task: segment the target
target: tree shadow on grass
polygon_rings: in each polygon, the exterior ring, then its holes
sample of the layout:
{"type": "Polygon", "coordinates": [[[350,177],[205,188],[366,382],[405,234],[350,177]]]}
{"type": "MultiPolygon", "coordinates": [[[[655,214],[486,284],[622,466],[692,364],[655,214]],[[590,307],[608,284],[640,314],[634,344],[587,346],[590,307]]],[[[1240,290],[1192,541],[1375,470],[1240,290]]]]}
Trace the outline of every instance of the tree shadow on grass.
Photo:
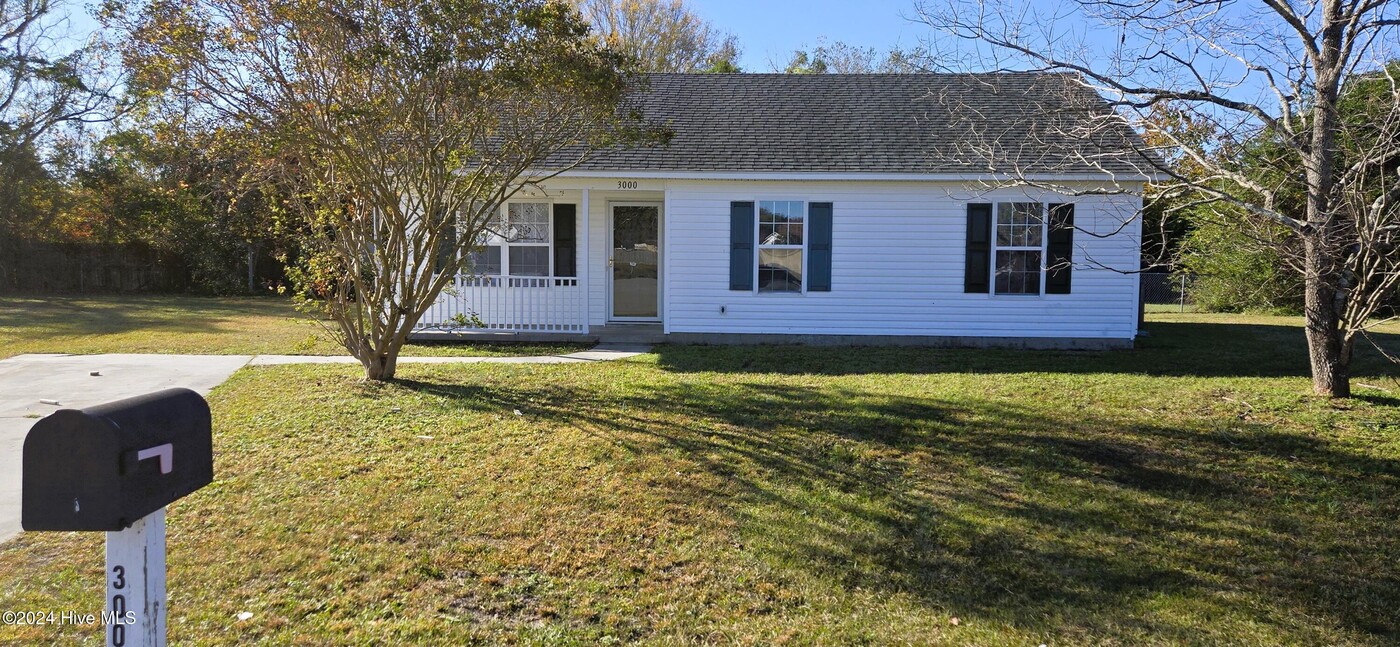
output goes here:
{"type": "MultiPolygon", "coordinates": [[[[872,374],[981,373],[1119,373],[1181,377],[1307,377],[1310,373],[1304,335],[1300,327],[1286,325],[1154,322],[1147,325],[1150,335],[1137,341],[1135,349],[1108,351],[1038,351],[1007,349],[957,349],[914,347],[696,346],[664,345],[656,348],[660,366],[669,371],[839,375],[872,374]]],[[[1353,375],[1400,377],[1400,366],[1387,360],[1363,341],[1357,343],[1353,375]]],[[[1374,333],[1370,336],[1386,349],[1400,349],[1400,334],[1374,333]]]]}
{"type": "MultiPolygon", "coordinates": [[[[914,598],[931,613],[973,614],[1030,632],[1086,640],[1197,639],[1209,632],[1228,641],[1235,627],[1273,626],[1280,635],[1306,640],[1337,640],[1335,629],[1370,638],[1400,639],[1400,548],[1392,529],[1400,507],[1400,462],[1355,451],[1318,437],[1235,421],[1225,430],[1203,420],[1190,428],[984,399],[877,395],[848,388],[741,379],[730,382],[660,381],[641,392],[614,393],[607,384],[500,388],[403,381],[405,388],[430,391],[468,414],[516,410],[545,423],[578,427],[645,457],[683,456],[710,477],[660,485],[677,505],[722,508],[741,521],[747,548],[794,590],[813,580],[848,590],[861,589],[914,598]]],[[[800,613],[801,599],[774,612],[800,613]]]]}
{"type": "Polygon", "coordinates": [[[269,298],[223,299],[181,295],[89,298],[79,296],[30,298],[18,296],[5,297],[0,312],[0,329],[35,329],[58,335],[117,334],[143,330],[166,332],[217,330],[233,320],[254,316],[287,317],[294,316],[295,312],[285,300],[269,298]]]}

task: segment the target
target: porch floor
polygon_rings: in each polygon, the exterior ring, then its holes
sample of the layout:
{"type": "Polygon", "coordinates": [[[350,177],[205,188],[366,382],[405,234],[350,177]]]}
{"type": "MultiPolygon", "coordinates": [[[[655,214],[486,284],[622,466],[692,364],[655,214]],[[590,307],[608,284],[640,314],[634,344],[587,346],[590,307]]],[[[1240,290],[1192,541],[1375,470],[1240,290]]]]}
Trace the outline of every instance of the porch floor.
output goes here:
{"type": "Polygon", "coordinates": [[[592,326],[587,333],[540,332],[536,331],[509,332],[486,330],[463,329],[457,330],[424,330],[411,333],[410,340],[417,341],[449,342],[453,341],[472,342],[520,342],[524,343],[567,342],[634,345],[647,345],[665,343],[666,339],[661,323],[615,323],[602,326],[592,326]]]}

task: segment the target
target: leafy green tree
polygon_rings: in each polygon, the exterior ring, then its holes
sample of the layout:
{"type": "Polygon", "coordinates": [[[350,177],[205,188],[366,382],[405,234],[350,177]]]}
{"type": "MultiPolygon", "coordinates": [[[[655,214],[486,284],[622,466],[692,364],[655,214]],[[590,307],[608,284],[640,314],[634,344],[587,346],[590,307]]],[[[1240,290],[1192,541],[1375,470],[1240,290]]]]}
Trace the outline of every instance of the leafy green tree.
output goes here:
{"type": "Polygon", "coordinates": [[[813,54],[803,50],[797,50],[792,56],[782,71],[788,74],[823,74],[828,72],[828,63],[818,54],[813,54]]]}
{"type": "Polygon", "coordinates": [[[731,36],[725,39],[721,46],[710,54],[702,68],[696,71],[703,73],[719,74],[726,73],[739,73],[744,72],[738,63],[741,53],[735,38],[731,36]]]}
{"type": "Polygon", "coordinates": [[[1303,305],[1303,280],[1287,259],[1297,251],[1288,251],[1289,232],[1275,223],[1248,219],[1249,227],[1238,226],[1240,221],[1223,219],[1206,210],[1197,210],[1184,215],[1190,226],[1175,249],[1177,270],[1192,276],[1189,293],[1194,303],[1202,309],[1214,312],[1237,312],[1254,311],[1297,314],[1303,305]]]}
{"type": "Polygon", "coordinates": [[[0,0],[0,149],[9,150],[41,147],[44,137],[54,129],[70,124],[110,120],[114,115],[114,96],[110,89],[117,83],[101,73],[97,44],[86,44],[75,47],[65,44],[64,33],[69,16],[64,2],[51,0],[0,0]]]}
{"type": "Polygon", "coordinates": [[[335,323],[327,329],[363,366],[367,380],[393,379],[400,350],[426,310],[464,268],[468,250],[499,205],[525,187],[573,166],[606,145],[650,141],[661,134],[645,128],[627,104],[639,80],[626,66],[628,58],[592,36],[588,24],[566,3],[548,0],[153,0],[133,6],[108,3],[104,19],[126,36],[127,62],[135,71],[132,87],[156,99],[165,119],[195,132],[218,133],[223,141],[246,146],[246,159],[257,161],[246,173],[276,198],[271,207],[298,233],[301,255],[297,270],[304,304],[335,323]]]}
{"type": "MultiPolygon", "coordinates": [[[[1159,269],[1181,263],[1180,247],[1194,227],[1210,220],[1210,210],[1202,208],[1184,192],[1172,192],[1170,188],[1150,185],[1146,192],[1142,214],[1142,269],[1159,269]]],[[[1210,121],[1198,118],[1188,110],[1169,101],[1152,106],[1137,126],[1147,146],[1163,153],[1163,163],[1170,166],[1175,174],[1203,180],[1208,171],[1190,157],[1173,150],[1172,141],[1188,141],[1203,148],[1209,147],[1218,155],[1234,148],[1225,133],[1216,128],[1210,121]]],[[[1198,245],[1192,258],[1196,260],[1210,248],[1198,245]]],[[[1202,271],[1208,268],[1199,264],[1194,268],[1186,268],[1187,272],[1202,271]]],[[[1209,236],[1201,241],[1221,239],[1217,236],[1209,236]]]]}
{"type": "Polygon", "coordinates": [[[284,250],[290,245],[259,189],[238,186],[245,163],[209,142],[180,132],[173,141],[159,124],[141,124],[137,127],[112,133],[98,141],[75,173],[53,232],[67,241],[144,246],[182,260],[192,289],[199,292],[223,294],[257,291],[255,265],[260,252],[284,250]]]}

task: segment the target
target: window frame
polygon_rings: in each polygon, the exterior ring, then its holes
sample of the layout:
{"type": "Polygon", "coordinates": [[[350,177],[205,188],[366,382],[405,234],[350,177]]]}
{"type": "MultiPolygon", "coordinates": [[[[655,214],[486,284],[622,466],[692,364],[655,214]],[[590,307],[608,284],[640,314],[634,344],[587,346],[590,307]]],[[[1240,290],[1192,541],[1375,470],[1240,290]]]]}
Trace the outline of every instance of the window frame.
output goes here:
{"type": "Polygon", "coordinates": [[[809,266],[808,252],[809,244],[809,206],[811,201],[805,198],[783,197],[756,197],[752,199],[754,204],[753,253],[753,293],[764,295],[806,295],[808,290],[808,279],[807,275],[809,266]],[[763,202],[796,202],[801,204],[802,216],[802,245],[771,245],[762,243],[760,233],[762,229],[762,206],[763,202]],[[790,291],[762,290],[759,282],[762,253],[763,248],[774,249],[801,249],[802,274],[800,291],[790,291]]]}
{"type": "Polygon", "coordinates": [[[988,296],[995,298],[1025,299],[1045,297],[1049,235],[1048,224],[1048,202],[1033,200],[1014,200],[992,200],[992,227],[989,258],[989,285],[988,296]],[[1038,292],[1034,293],[1001,292],[997,290],[998,265],[997,258],[1000,251],[1039,252],[1038,273],[1038,292]],[[1036,246],[1028,246],[1000,245],[999,240],[999,218],[1001,204],[1038,204],[1038,216],[1040,232],[1040,244],[1036,246]]]}

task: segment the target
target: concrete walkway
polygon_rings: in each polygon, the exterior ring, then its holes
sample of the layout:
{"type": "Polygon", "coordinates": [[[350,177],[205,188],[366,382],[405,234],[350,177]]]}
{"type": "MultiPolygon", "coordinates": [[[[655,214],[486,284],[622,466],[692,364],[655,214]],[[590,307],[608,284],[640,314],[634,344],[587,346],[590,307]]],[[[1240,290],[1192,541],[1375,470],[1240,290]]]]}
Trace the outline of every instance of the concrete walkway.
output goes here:
{"type": "MultiPolygon", "coordinates": [[[[359,363],[349,356],[100,354],[96,355],[28,354],[0,360],[0,544],[20,532],[22,447],[24,438],[36,420],[61,408],[81,408],[172,387],[184,387],[206,394],[242,367],[306,363],[325,364],[359,363]]],[[[649,352],[649,346],[601,345],[586,351],[554,356],[490,357],[400,357],[400,364],[495,363],[544,364],[585,363],[623,359],[649,352]]]]}
{"type": "MultiPolygon", "coordinates": [[[[623,359],[650,352],[650,346],[640,345],[619,345],[603,344],[586,351],[559,355],[537,356],[450,357],[416,357],[400,356],[398,364],[424,363],[429,364],[474,363],[551,364],[596,362],[623,359]]],[[[358,360],[348,356],[258,355],[249,362],[251,366],[294,364],[358,364],[358,360]]]]}

